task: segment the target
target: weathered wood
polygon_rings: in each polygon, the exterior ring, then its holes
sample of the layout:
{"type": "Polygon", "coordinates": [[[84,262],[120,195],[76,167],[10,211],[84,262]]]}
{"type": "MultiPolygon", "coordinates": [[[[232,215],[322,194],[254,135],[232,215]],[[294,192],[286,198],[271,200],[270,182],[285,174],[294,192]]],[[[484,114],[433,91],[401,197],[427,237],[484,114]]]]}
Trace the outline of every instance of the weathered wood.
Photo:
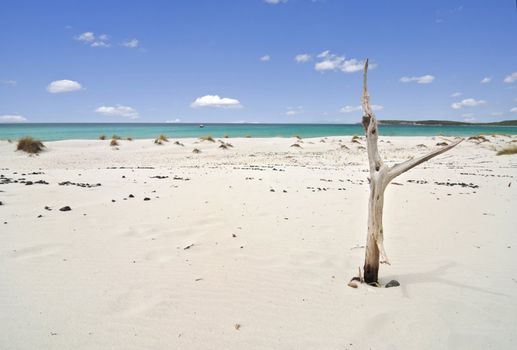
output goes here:
{"type": "Polygon", "coordinates": [[[390,167],[385,165],[379,153],[377,145],[378,137],[378,126],[376,118],[370,106],[367,84],[368,60],[366,60],[364,68],[362,101],[362,105],[364,113],[362,121],[366,136],[370,173],[370,195],[368,207],[368,223],[364,270],[364,281],[369,284],[378,284],[379,263],[389,263],[384,247],[384,241],[382,220],[384,200],[384,192],[388,184],[399,175],[428,160],[453,148],[462,141],[462,139],[449,145],[418,158],[411,159],[402,163],[390,167]]]}

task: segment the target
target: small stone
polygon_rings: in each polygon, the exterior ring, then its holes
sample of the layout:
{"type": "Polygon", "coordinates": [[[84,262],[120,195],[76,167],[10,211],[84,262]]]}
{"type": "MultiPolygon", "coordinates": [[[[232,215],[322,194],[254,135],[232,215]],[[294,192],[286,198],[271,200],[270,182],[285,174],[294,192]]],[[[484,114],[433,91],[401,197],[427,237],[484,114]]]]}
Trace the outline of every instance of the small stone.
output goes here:
{"type": "Polygon", "coordinates": [[[4,202],[0,201],[0,206],[4,204],[2,203],[4,202]]]}
{"type": "Polygon", "coordinates": [[[129,197],[130,198],[134,198],[134,195],[133,194],[129,194],[128,198],[129,197]]]}
{"type": "Polygon", "coordinates": [[[112,199],[111,202],[116,202],[116,200],[112,199]]]}
{"type": "Polygon", "coordinates": [[[24,184],[27,185],[33,185],[33,182],[32,181],[28,181],[24,184]]]}
{"type": "Polygon", "coordinates": [[[400,283],[399,282],[395,280],[392,280],[386,284],[385,287],[386,288],[396,287],[400,286],[400,283]]]}
{"type": "Polygon", "coordinates": [[[142,200],[147,201],[152,200],[148,197],[146,197],[142,200]]]}
{"type": "Polygon", "coordinates": [[[349,287],[354,288],[358,288],[358,287],[357,283],[353,282],[349,282],[348,285],[349,287]]]}
{"type": "Polygon", "coordinates": [[[36,217],[39,218],[43,217],[41,214],[36,217]]]}
{"type": "Polygon", "coordinates": [[[71,210],[70,206],[65,206],[59,209],[59,210],[64,212],[67,211],[71,211],[71,210]]]}

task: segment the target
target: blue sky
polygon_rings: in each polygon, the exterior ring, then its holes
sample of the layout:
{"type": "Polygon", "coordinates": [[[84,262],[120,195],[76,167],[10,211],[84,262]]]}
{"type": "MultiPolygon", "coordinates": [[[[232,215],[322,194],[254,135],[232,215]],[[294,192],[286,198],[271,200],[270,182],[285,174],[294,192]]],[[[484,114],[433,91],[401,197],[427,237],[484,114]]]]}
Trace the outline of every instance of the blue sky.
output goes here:
{"type": "Polygon", "coordinates": [[[283,123],[328,122],[351,123],[360,121],[361,64],[367,56],[375,67],[370,73],[370,91],[379,119],[439,119],[477,121],[517,120],[517,10],[514,0],[358,1],[332,0],[187,0],[147,1],[1,0],[0,6],[0,121],[53,122],[275,122],[283,123]]]}

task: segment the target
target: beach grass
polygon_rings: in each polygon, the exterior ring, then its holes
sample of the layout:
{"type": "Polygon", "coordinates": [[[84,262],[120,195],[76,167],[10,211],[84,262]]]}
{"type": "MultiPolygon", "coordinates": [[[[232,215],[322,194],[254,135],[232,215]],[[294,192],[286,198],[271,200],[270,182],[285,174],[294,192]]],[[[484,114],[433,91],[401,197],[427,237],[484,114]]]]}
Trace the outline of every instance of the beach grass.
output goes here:
{"type": "Polygon", "coordinates": [[[208,136],[203,136],[199,138],[200,140],[205,141],[215,142],[215,141],[211,135],[206,135],[208,136]]]}
{"type": "Polygon", "coordinates": [[[33,139],[32,137],[23,137],[18,141],[17,146],[17,150],[20,150],[30,154],[36,154],[42,151],[45,146],[44,145],[40,140],[33,139]]]}
{"type": "Polygon", "coordinates": [[[110,146],[118,146],[119,144],[117,140],[118,139],[111,139],[110,144],[110,146]]]}
{"type": "Polygon", "coordinates": [[[498,151],[497,153],[498,157],[500,155],[508,155],[517,154],[517,147],[516,145],[513,145],[506,147],[498,151]]]}
{"type": "Polygon", "coordinates": [[[169,142],[169,140],[167,136],[163,134],[160,134],[157,139],[158,140],[162,141],[163,142],[169,142]]]}

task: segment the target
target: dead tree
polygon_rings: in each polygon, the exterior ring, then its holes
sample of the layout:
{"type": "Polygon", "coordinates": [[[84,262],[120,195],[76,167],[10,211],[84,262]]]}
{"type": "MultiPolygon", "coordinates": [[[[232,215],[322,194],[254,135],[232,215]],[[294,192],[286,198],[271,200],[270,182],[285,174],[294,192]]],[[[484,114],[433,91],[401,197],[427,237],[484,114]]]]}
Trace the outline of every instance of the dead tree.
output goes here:
{"type": "Polygon", "coordinates": [[[385,251],[383,240],[383,230],[382,219],[384,199],[384,192],[387,186],[394,178],[416,166],[430,159],[451,149],[460,143],[462,139],[418,158],[413,158],[401,163],[390,167],[385,164],[379,154],[377,145],[378,133],[378,127],[376,118],[370,106],[367,83],[368,60],[366,60],[364,68],[362,102],[364,114],[362,122],[366,135],[370,174],[370,194],[368,208],[368,223],[364,270],[364,281],[369,284],[377,284],[378,278],[379,263],[390,264],[385,251]]]}

